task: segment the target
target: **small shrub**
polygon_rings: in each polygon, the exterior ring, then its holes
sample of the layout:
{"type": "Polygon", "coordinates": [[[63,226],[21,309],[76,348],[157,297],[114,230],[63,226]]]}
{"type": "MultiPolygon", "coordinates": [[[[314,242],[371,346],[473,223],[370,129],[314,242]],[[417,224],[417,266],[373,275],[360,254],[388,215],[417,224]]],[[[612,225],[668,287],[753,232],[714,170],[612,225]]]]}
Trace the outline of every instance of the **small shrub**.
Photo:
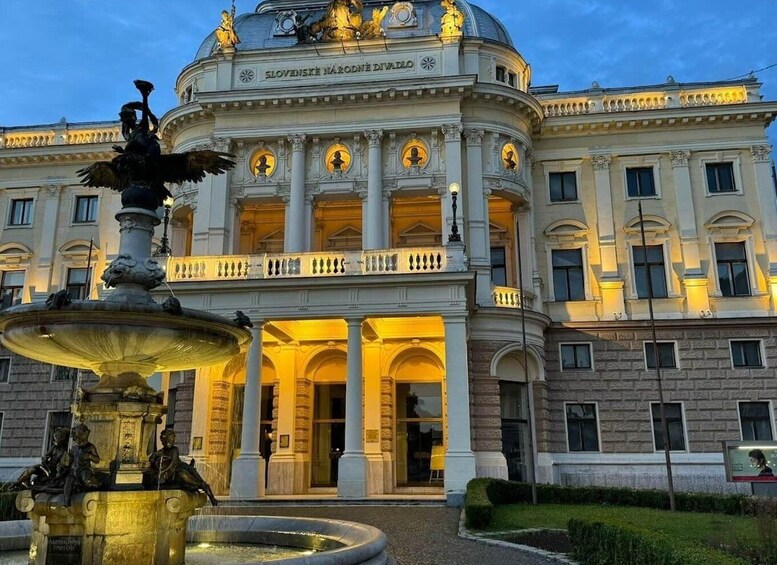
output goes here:
{"type": "Polygon", "coordinates": [[[568,522],[568,531],[573,547],[573,556],[583,565],[742,565],[743,561],[720,552],[694,545],[680,542],[653,532],[641,531],[594,522],[573,519],[568,522]]]}

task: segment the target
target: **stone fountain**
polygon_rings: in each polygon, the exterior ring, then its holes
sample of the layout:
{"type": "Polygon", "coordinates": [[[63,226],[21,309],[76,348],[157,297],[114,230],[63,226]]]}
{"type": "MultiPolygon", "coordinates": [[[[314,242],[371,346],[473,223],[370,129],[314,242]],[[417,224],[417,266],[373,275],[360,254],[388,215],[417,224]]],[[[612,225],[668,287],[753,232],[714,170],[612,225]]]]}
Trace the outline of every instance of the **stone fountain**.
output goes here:
{"type": "Polygon", "coordinates": [[[190,480],[175,484],[175,476],[149,483],[150,457],[154,452],[156,429],[166,411],[160,395],[145,382],[155,372],[184,370],[223,362],[244,349],[252,336],[243,326],[218,316],[185,308],[172,296],[162,306],[154,302],[149,291],[163,283],[166,273],[151,255],[152,237],[159,220],[156,211],[168,194],[164,182],[202,181],[206,173],[219,174],[235,165],[225,155],[208,150],[161,156],[156,131],[159,123],[148,107],[148,97],[154,86],[144,81],[135,81],[143,101],[125,104],[120,114],[126,145],[114,147],[118,155],[110,162],[98,162],[79,172],[85,185],[107,187],[122,192],[122,209],[115,215],[120,225],[120,253],[101,276],[107,288],[113,289],[104,301],[71,301],[64,290],[51,295],[46,303],[24,305],[6,309],[0,318],[1,344],[16,353],[46,363],[91,370],[100,380],[70,408],[79,424],[71,431],[77,442],[64,456],[56,472],[61,480],[42,481],[17,496],[17,507],[32,519],[30,564],[87,565],[105,563],[174,565],[184,563],[187,519],[205,503],[206,482],[196,483],[194,468],[180,462],[190,480]]]}

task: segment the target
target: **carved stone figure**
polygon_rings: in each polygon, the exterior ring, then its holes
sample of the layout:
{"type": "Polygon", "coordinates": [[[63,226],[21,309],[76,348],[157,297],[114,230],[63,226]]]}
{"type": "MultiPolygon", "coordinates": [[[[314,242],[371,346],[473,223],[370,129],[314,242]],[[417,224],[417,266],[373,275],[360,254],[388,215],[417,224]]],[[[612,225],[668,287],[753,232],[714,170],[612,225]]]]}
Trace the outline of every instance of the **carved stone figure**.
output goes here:
{"type": "Polygon", "coordinates": [[[504,158],[504,165],[506,169],[511,170],[515,170],[517,164],[514,159],[514,153],[512,150],[508,150],[504,158]]]}
{"type": "Polygon", "coordinates": [[[310,16],[310,14],[306,14],[304,17],[294,12],[293,30],[299,44],[310,43],[316,41],[316,36],[311,30],[311,25],[306,23],[310,16]]]}
{"type": "Polygon", "coordinates": [[[72,431],[73,439],[73,445],[69,452],[62,457],[62,465],[67,468],[67,472],[64,484],[64,506],[69,507],[74,493],[79,491],[94,490],[101,487],[102,482],[92,469],[92,463],[100,463],[100,457],[95,446],[89,442],[90,429],[83,423],[74,427],[72,431]]]}
{"type": "Polygon", "coordinates": [[[256,168],[257,173],[262,176],[266,176],[271,167],[272,166],[268,164],[266,155],[262,155],[259,157],[259,161],[256,168]]]}
{"type": "Polygon", "coordinates": [[[47,486],[57,477],[57,470],[61,460],[66,453],[70,435],[70,429],[63,427],[59,427],[54,431],[52,444],[48,450],[42,458],[40,463],[29,467],[19,476],[13,487],[23,489],[38,488],[47,486]]]}
{"type": "Polygon", "coordinates": [[[330,162],[333,168],[333,172],[342,172],[342,166],[346,163],[341,157],[343,156],[339,150],[334,152],[332,160],[330,162]]]}
{"type": "Polygon", "coordinates": [[[162,155],[157,134],[158,120],[148,107],[148,97],[155,87],[147,81],[137,80],[133,82],[142,95],[142,102],[131,102],[123,106],[119,114],[122,125],[122,134],[127,142],[125,147],[113,146],[118,155],[110,161],[99,161],[77,172],[85,186],[110,188],[122,193],[122,202],[125,206],[142,207],[153,211],[162,206],[165,199],[172,196],[164,183],[199,182],[205,178],[206,173],[220,174],[234,167],[235,162],[226,158],[233,156],[225,153],[209,150],[194,151],[178,154],[162,155]],[[141,110],[141,121],[137,121],[137,110],[141,110]]]}
{"type": "Polygon", "coordinates": [[[217,506],[218,502],[207,482],[199,475],[194,466],[194,460],[187,464],[180,460],[179,449],[175,446],[176,434],[170,427],[161,432],[160,437],[162,448],[151,454],[149,460],[151,467],[150,471],[146,474],[145,481],[147,488],[177,487],[193,491],[202,491],[207,495],[213,506],[217,506]]]}
{"type": "Polygon", "coordinates": [[[45,303],[48,309],[52,310],[61,308],[70,305],[72,301],[68,292],[65,288],[54,293],[50,294],[45,303]]]}
{"type": "Polygon", "coordinates": [[[421,162],[423,161],[423,157],[419,156],[419,149],[416,147],[412,147],[410,151],[410,155],[406,159],[412,167],[416,167],[420,166],[421,162]]]}
{"type": "Polygon", "coordinates": [[[253,324],[249,318],[242,311],[238,310],[235,312],[236,318],[235,316],[234,322],[241,327],[248,328],[252,328],[253,324]]]}
{"type": "Polygon", "coordinates": [[[226,9],[221,12],[221,22],[219,26],[215,31],[216,39],[221,50],[233,50],[240,40],[234,28],[234,22],[236,10],[233,0],[231,11],[227,13],[226,9]]]}
{"type": "Polygon", "coordinates": [[[441,18],[441,31],[440,36],[444,38],[454,38],[463,36],[464,15],[457,7],[454,0],[442,0],[441,5],[446,11],[441,18]]]}

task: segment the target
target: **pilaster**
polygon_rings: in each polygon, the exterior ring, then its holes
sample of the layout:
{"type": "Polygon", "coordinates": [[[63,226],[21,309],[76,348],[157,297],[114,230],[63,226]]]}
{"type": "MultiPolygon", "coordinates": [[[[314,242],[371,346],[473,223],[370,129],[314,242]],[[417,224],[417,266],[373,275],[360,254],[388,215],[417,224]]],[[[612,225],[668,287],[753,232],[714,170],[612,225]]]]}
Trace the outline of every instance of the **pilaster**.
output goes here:
{"type": "MultiPolygon", "coordinates": [[[[451,196],[448,189],[453,182],[460,186],[459,196],[463,201],[466,189],[462,187],[462,160],[461,135],[463,131],[463,127],[461,123],[443,124],[442,129],[445,139],[445,160],[446,186],[441,197],[441,210],[442,220],[443,242],[447,241],[450,234],[453,221],[451,196]]],[[[456,222],[459,226],[463,226],[463,207],[459,205],[456,222]]]]}
{"type": "Polygon", "coordinates": [[[489,215],[487,202],[483,188],[483,168],[482,145],[484,130],[469,129],[464,131],[466,143],[467,167],[467,181],[463,199],[466,212],[465,232],[468,243],[468,252],[471,265],[477,272],[476,302],[481,305],[489,305],[493,303],[492,293],[490,252],[489,215]]]}

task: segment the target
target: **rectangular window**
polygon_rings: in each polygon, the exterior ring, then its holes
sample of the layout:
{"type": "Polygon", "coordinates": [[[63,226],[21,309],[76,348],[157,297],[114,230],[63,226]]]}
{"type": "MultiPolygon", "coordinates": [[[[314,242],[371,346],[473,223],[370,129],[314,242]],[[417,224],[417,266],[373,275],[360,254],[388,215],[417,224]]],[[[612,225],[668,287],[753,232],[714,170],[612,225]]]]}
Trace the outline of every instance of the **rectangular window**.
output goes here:
{"type": "Polygon", "coordinates": [[[96,195],[92,196],[76,196],[75,207],[74,222],[79,223],[96,222],[98,198],[96,195]]]}
{"type": "Polygon", "coordinates": [[[574,249],[570,250],[552,250],[552,261],[554,288],[554,296],[556,301],[566,301],[585,300],[585,295],[582,253],[582,249],[574,249]]]}
{"type": "Polygon", "coordinates": [[[724,163],[708,163],[705,165],[706,171],[708,190],[711,193],[717,193],[736,192],[736,188],[734,180],[733,167],[733,163],[728,162],[724,163]]]}
{"type": "Polygon", "coordinates": [[[54,412],[49,412],[44,447],[44,452],[51,446],[53,438],[54,431],[58,428],[62,427],[71,428],[72,420],[72,414],[68,411],[52,411],[54,412]]]}
{"type": "Polygon", "coordinates": [[[645,197],[656,196],[655,184],[653,167],[637,167],[626,169],[627,187],[627,193],[629,197],[645,197]]]}
{"type": "Polygon", "coordinates": [[[663,246],[659,245],[650,245],[645,247],[641,246],[633,246],[633,256],[636,288],[638,298],[650,298],[650,288],[648,281],[648,272],[650,277],[650,282],[652,285],[652,298],[666,298],[668,295],[663,250],[663,246]]]}
{"type": "Polygon", "coordinates": [[[751,292],[748,270],[745,242],[736,243],[715,243],[715,249],[719,284],[722,295],[727,297],[750,296],[751,292]]]}
{"type": "Polygon", "coordinates": [[[490,251],[491,263],[491,279],[493,284],[497,286],[506,286],[507,284],[506,255],[504,247],[491,247],[490,251]]]}
{"type": "Polygon", "coordinates": [[[517,81],[517,76],[515,73],[509,72],[508,75],[508,84],[513,87],[516,87],[517,81]]]}
{"type": "Polygon", "coordinates": [[[9,379],[11,363],[11,357],[2,357],[0,360],[0,383],[8,383],[9,379]]]}
{"type": "MultiPolygon", "coordinates": [[[[675,354],[675,342],[658,342],[658,355],[660,368],[675,369],[677,368],[677,362],[675,354]]],[[[655,369],[656,367],[655,361],[654,344],[651,342],[645,342],[644,345],[646,365],[647,369],[655,369]]]]}
{"type": "Polygon", "coordinates": [[[499,82],[506,82],[506,68],[501,66],[497,66],[496,69],[496,80],[499,82]]]}
{"type": "Polygon", "coordinates": [[[734,368],[761,368],[763,365],[761,354],[761,345],[759,340],[743,340],[741,341],[731,341],[731,348],[732,364],[734,368]]]}
{"type": "Polygon", "coordinates": [[[739,414],[743,441],[773,441],[772,418],[770,407],[768,402],[741,402],[739,405],[739,414]]]}
{"type": "Polygon", "coordinates": [[[87,291],[86,287],[87,283],[87,268],[69,268],[67,276],[67,284],[66,289],[71,299],[76,300],[84,300],[87,296],[87,291]]]}
{"type": "Polygon", "coordinates": [[[25,271],[3,271],[0,280],[0,307],[7,307],[21,303],[25,276],[25,271]]]}
{"type": "Polygon", "coordinates": [[[61,366],[54,366],[52,374],[52,382],[71,381],[76,380],[78,373],[78,369],[76,368],[61,366]]]}
{"type": "Polygon", "coordinates": [[[11,211],[9,221],[9,225],[15,226],[28,225],[32,224],[33,214],[33,198],[27,198],[25,199],[14,199],[11,203],[11,211]]]}
{"type": "Polygon", "coordinates": [[[592,367],[591,344],[561,344],[560,348],[561,356],[561,364],[562,370],[590,370],[592,367]]]}
{"type": "MultiPolygon", "coordinates": [[[[673,451],[685,451],[685,446],[684,429],[682,415],[682,408],[680,403],[664,403],[665,416],[667,422],[670,450],[673,451]]],[[[651,407],[653,424],[655,450],[660,451],[664,450],[664,445],[660,409],[660,403],[651,403],[651,407]]]]}
{"type": "Polygon", "coordinates": [[[569,451],[573,452],[588,451],[599,451],[596,408],[595,404],[566,404],[566,411],[567,431],[569,451]]]}
{"type": "Polygon", "coordinates": [[[578,201],[576,176],[576,172],[553,172],[549,174],[550,198],[551,202],[578,201]]]}

